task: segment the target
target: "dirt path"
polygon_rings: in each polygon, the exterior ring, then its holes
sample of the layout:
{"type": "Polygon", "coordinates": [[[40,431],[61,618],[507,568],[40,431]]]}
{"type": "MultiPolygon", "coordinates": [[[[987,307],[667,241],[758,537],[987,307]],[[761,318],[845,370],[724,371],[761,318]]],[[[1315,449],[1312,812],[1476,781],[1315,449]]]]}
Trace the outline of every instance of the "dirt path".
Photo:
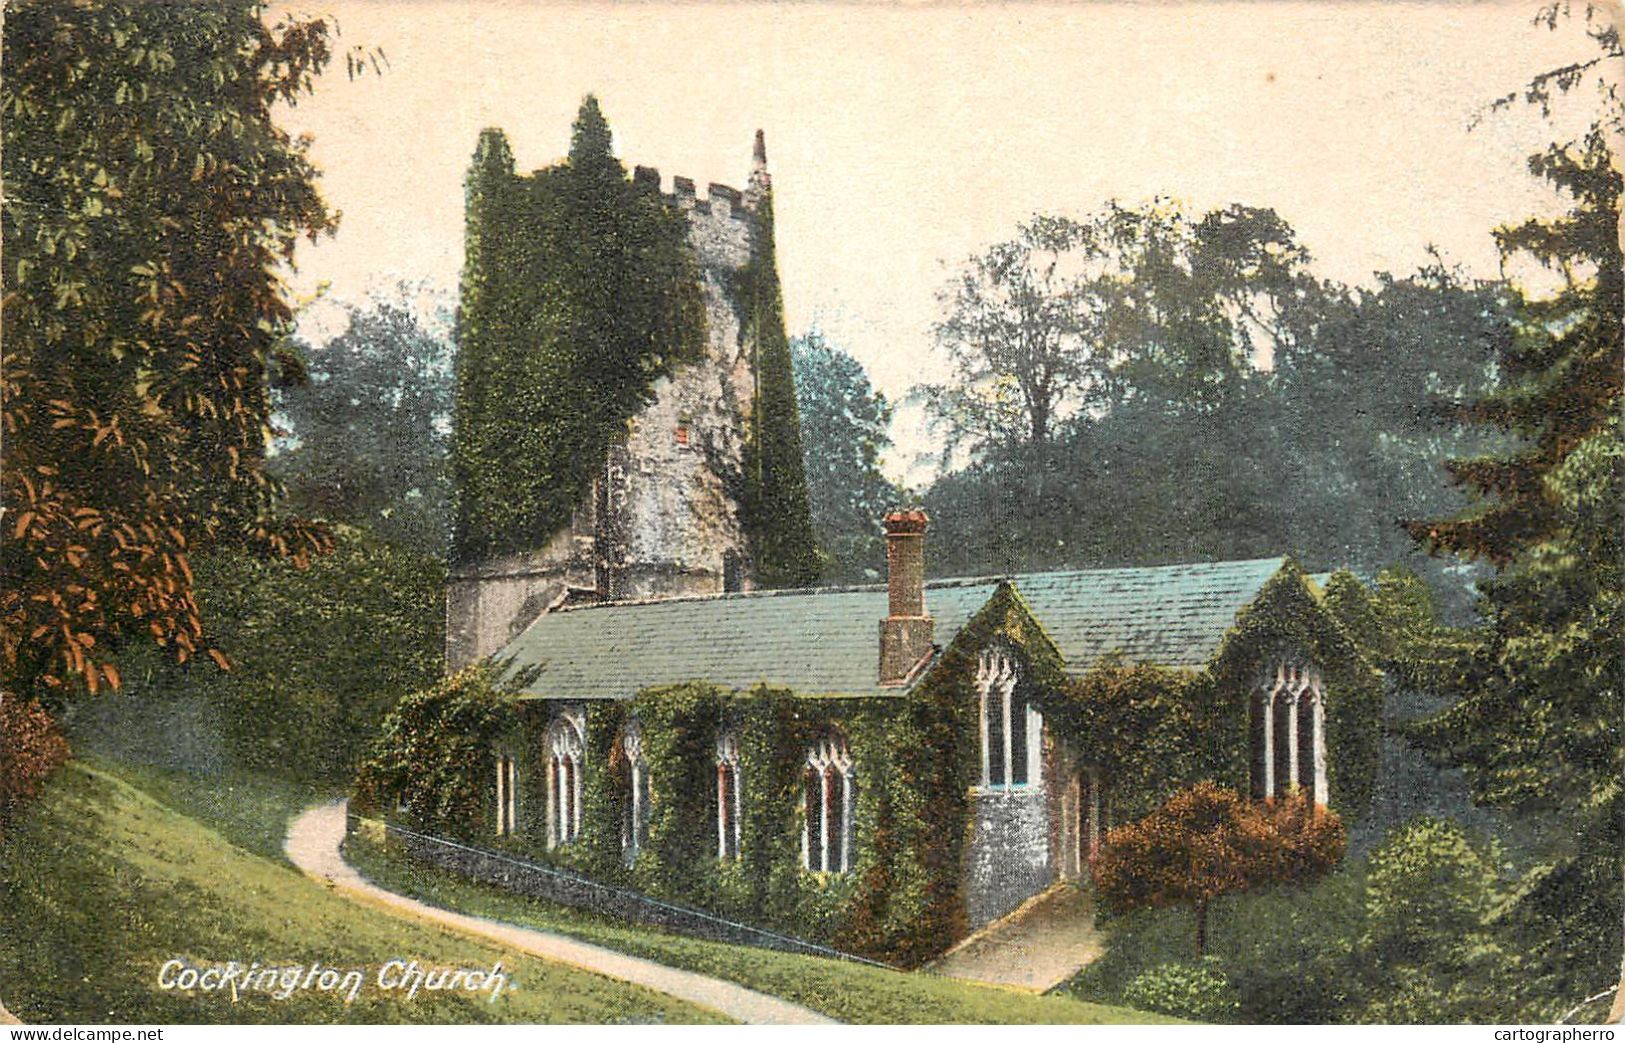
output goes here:
{"type": "Polygon", "coordinates": [[[1066,885],[1043,894],[1003,920],[973,936],[928,967],[931,971],[945,976],[1042,992],[1059,984],[1103,952],[1103,940],[1095,928],[1093,901],[1085,891],[1066,885]]]}
{"type": "Polygon", "coordinates": [[[835,1024],[829,1018],[801,1006],[718,979],[670,967],[555,934],[444,910],[383,889],[362,878],[343,858],[338,847],[345,836],[346,818],[345,802],[339,801],[307,810],[291,824],[284,848],[288,858],[302,871],[356,901],[376,906],[398,916],[432,923],[536,957],[565,963],[617,979],[637,984],[719,1012],[741,1023],[762,1025],[835,1024]]]}

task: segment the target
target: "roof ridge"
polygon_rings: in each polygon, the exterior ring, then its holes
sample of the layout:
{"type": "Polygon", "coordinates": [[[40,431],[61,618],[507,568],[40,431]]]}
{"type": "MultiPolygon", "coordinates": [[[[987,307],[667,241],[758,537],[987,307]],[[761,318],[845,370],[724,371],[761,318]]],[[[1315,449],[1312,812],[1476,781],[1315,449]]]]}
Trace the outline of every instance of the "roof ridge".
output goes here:
{"type": "MultiPolygon", "coordinates": [[[[1067,569],[1016,573],[1008,572],[969,576],[928,579],[924,585],[926,590],[962,588],[1041,578],[1108,574],[1161,572],[1209,567],[1275,564],[1278,568],[1287,560],[1285,555],[1271,557],[1189,562],[1147,566],[1115,566],[1084,569],[1067,569]]],[[[876,583],[709,593],[588,602],[562,606],[554,611],[561,613],[680,603],[711,602],[797,596],[811,596],[862,593],[883,593],[888,589],[887,583],[876,583]]]]}

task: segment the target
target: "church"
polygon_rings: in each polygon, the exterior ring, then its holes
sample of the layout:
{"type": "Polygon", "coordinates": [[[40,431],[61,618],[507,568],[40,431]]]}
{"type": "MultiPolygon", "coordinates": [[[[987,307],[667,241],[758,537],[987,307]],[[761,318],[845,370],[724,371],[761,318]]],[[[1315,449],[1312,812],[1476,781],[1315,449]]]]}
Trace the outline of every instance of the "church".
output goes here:
{"type": "Polygon", "coordinates": [[[727,288],[772,245],[765,149],[759,132],[747,191],[712,184],[702,199],[684,177],[663,192],[658,172],[639,167],[633,181],[685,216],[709,324],[706,355],[655,382],[652,402],[630,419],[568,525],[523,552],[459,563],[448,584],[447,671],[483,670],[501,700],[456,736],[459,807],[414,789],[411,764],[375,801],[409,823],[657,897],[905,966],[919,964],[1054,885],[1088,878],[1088,862],[1113,824],[1144,814],[1180,786],[1211,778],[1262,801],[1295,794],[1354,819],[1366,810],[1376,771],[1381,681],[1349,639],[1326,590],[1354,578],[1309,576],[1287,558],[926,580],[930,521],[919,509],[886,515],[887,582],[863,587],[760,590],[736,478],[750,431],[761,329],[741,317],[727,288]]]}

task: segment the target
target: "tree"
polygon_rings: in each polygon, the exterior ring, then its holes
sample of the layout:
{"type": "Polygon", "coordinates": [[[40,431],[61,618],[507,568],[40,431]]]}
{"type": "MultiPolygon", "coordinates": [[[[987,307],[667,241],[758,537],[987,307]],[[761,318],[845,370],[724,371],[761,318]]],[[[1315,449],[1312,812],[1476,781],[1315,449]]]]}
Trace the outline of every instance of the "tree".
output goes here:
{"type": "Polygon", "coordinates": [[[1283,480],[1282,440],[1272,427],[1279,412],[1262,369],[1303,334],[1323,294],[1305,272],[1308,255],[1273,211],[1233,205],[1192,219],[1160,199],[1134,209],[1111,203],[1082,221],[1037,217],[1014,239],[972,260],[945,297],[950,311],[938,331],[956,365],[952,384],[921,389],[936,419],[947,427],[949,451],[969,450],[971,465],[931,489],[949,546],[1017,569],[1156,562],[1199,556],[1278,553],[1289,547],[1276,506],[1283,480]]]}
{"type": "Polygon", "coordinates": [[[1269,805],[1254,804],[1211,782],[1203,782],[1174,795],[1143,819],[1111,830],[1091,867],[1096,890],[1107,908],[1120,912],[1149,907],[1191,906],[1196,914],[1196,955],[1206,953],[1208,910],[1214,898],[1273,883],[1306,883],[1329,872],[1343,856],[1347,835],[1338,816],[1328,810],[1313,807],[1301,794],[1269,805]]]}
{"type": "Polygon", "coordinates": [[[194,595],[191,558],[213,548],[237,547],[301,562],[327,545],[321,529],[275,518],[276,485],[264,467],[270,380],[298,375],[295,360],[277,349],[291,317],[278,272],[300,239],[334,229],[305,150],[271,118],[274,104],[296,102],[331,59],[329,23],[319,19],[264,22],[264,5],[248,0],[187,4],[23,0],[6,8],[0,112],[4,115],[4,461],[0,468],[6,535],[0,554],[0,683],[20,693],[120,683],[116,661],[123,646],[154,641],[182,662],[207,648],[194,595]]]}
{"type": "Polygon", "coordinates": [[[1622,914],[1618,854],[1625,845],[1625,761],[1619,724],[1625,712],[1625,613],[1620,592],[1625,581],[1621,417],[1622,258],[1616,233],[1622,181],[1598,126],[1580,144],[1548,149],[1531,160],[1531,169],[1567,192],[1575,203],[1567,215],[1502,229],[1497,237],[1509,259],[1526,255],[1562,276],[1562,286],[1553,296],[1523,299],[1524,324],[1502,361],[1502,386],[1464,409],[1464,417],[1507,433],[1515,441],[1505,452],[1452,462],[1449,470],[1475,501],[1455,518],[1412,523],[1409,530],[1436,552],[1487,559],[1498,571],[1482,588],[1487,631],[1479,654],[1461,659],[1443,684],[1455,703],[1415,732],[1423,746],[1464,769],[1480,803],[1565,820],[1574,848],[1552,852],[1521,890],[1517,913],[1526,929],[1531,989],[1573,996],[1610,974],[1622,914]]]}
{"type": "Polygon", "coordinates": [[[1516,976],[1510,960],[1488,925],[1499,896],[1499,873],[1492,857],[1471,842],[1460,826],[1448,820],[1417,818],[1387,836],[1370,857],[1366,872],[1364,929],[1353,952],[1368,999],[1352,1020],[1370,1023],[1476,1023],[1527,1020],[1515,1007],[1516,976]]]}
{"type": "Polygon", "coordinates": [[[297,570],[241,553],[222,553],[200,560],[196,567],[198,599],[216,643],[235,665],[229,673],[205,664],[158,664],[132,681],[156,698],[179,694],[218,711],[222,745],[235,765],[297,779],[348,780],[364,747],[376,736],[380,723],[402,694],[433,684],[443,672],[445,570],[440,561],[423,550],[384,542],[366,530],[336,525],[334,551],[297,570]]]}
{"type": "Polygon", "coordinates": [[[1108,393],[1111,358],[1103,351],[1101,329],[1110,287],[1107,276],[1086,267],[1099,254],[1092,227],[1063,217],[1037,216],[1019,227],[1017,237],[972,258],[939,298],[949,311],[935,332],[955,365],[956,383],[926,388],[933,414],[947,426],[949,451],[964,444],[973,449],[1023,443],[1040,450],[1048,445],[1058,421],[1108,393]]]}
{"type": "Polygon", "coordinates": [[[396,545],[443,555],[449,533],[449,480],[446,467],[452,399],[452,351],[449,339],[420,317],[412,288],[403,284],[361,306],[343,304],[347,327],[318,350],[301,350],[308,361],[309,383],[280,391],[275,400],[277,414],[288,426],[271,461],[272,471],[285,483],[291,508],[310,517],[366,527],[396,545]]]}
{"type": "Polygon", "coordinates": [[[861,582],[881,577],[886,549],[879,520],[900,501],[900,491],[880,472],[880,455],[892,444],[887,430],[892,406],[871,385],[862,365],[814,330],[790,342],[803,439],[805,468],[813,523],[824,560],[823,577],[829,581],[861,582]]]}

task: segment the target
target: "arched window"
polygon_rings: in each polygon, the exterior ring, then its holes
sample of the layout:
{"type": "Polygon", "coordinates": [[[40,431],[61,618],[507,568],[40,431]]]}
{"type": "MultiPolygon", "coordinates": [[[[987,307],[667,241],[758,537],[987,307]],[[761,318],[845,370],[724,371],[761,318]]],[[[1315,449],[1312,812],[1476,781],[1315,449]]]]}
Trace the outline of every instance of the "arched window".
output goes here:
{"type": "Polygon", "coordinates": [[[515,758],[509,753],[499,751],[496,762],[496,800],[497,804],[496,825],[496,835],[505,836],[513,834],[517,827],[517,805],[518,773],[515,758]]]}
{"type": "Polygon", "coordinates": [[[1017,660],[1008,649],[992,648],[984,651],[979,659],[977,681],[979,705],[981,752],[981,783],[983,787],[1018,787],[1039,782],[1042,718],[1029,703],[1017,660]]]}
{"type": "Polygon", "coordinates": [[[717,772],[717,798],[716,802],[718,859],[722,860],[739,857],[741,847],[742,793],[739,744],[737,732],[730,730],[719,735],[716,746],[717,772]]]}
{"type": "Polygon", "coordinates": [[[627,723],[623,731],[621,749],[624,759],[627,794],[622,834],[623,851],[628,866],[634,861],[638,852],[647,840],[650,815],[650,792],[648,768],[642,752],[640,723],[633,719],[627,723]]]}
{"type": "Polygon", "coordinates": [[[1285,660],[1278,662],[1273,674],[1266,674],[1259,683],[1251,731],[1254,755],[1253,795],[1269,799],[1302,789],[1311,793],[1315,804],[1323,806],[1329,801],[1325,741],[1325,695],[1322,677],[1316,668],[1285,660]]]}
{"type": "Polygon", "coordinates": [[[837,734],[831,734],[807,750],[804,783],[803,865],[809,870],[825,872],[846,872],[851,869],[854,844],[854,822],[856,802],[856,783],[854,767],[844,739],[837,734]]]}
{"type": "Polygon", "coordinates": [[[546,779],[547,799],[547,832],[549,848],[571,843],[579,836],[581,825],[581,804],[583,788],[583,741],[579,725],[568,716],[560,715],[548,727],[545,738],[547,765],[546,779]]]}

